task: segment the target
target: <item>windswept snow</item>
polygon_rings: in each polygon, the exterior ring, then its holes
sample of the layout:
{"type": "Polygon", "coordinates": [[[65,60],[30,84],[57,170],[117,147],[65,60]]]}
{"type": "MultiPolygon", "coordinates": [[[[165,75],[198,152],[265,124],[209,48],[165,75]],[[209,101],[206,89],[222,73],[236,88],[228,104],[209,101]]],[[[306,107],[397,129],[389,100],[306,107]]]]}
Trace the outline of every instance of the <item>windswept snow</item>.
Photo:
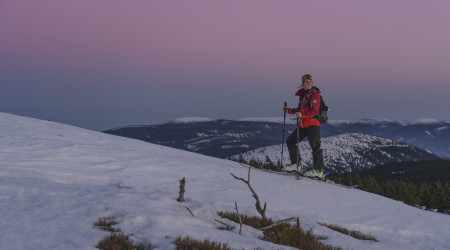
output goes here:
{"type": "MultiPolygon", "coordinates": [[[[238,228],[230,232],[216,229],[217,210],[233,211],[236,200],[241,213],[257,215],[250,192],[245,184],[231,177],[230,173],[247,178],[247,168],[233,162],[157,145],[60,124],[0,113],[0,229],[0,249],[93,249],[97,242],[109,234],[92,227],[93,222],[104,216],[116,216],[122,230],[137,242],[151,243],[159,249],[174,249],[173,241],[178,235],[224,242],[234,249],[291,249],[262,241],[257,238],[261,233],[248,227],[243,227],[243,235],[238,235],[238,228]],[[178,203],[178,180],[184,177],[187,181],[185,198],[187,202],[178,203]],[[196,216],[192,217],[184,207],[189,207],[196,216]]],[[[351,249],[450,249],[450,216],[421,210],[380,196],[331,184],[273,174],[253,169],[251,173],[251,183],[263,203],[267,201],[267,215],[275,219],[298,216],[304,228],[312,228],[315,234],[326,237],[325,243],[351,249]],[[377,236],[379,242],[357,240],[322,227],[317,222],[331,223],[377,236]]]]}

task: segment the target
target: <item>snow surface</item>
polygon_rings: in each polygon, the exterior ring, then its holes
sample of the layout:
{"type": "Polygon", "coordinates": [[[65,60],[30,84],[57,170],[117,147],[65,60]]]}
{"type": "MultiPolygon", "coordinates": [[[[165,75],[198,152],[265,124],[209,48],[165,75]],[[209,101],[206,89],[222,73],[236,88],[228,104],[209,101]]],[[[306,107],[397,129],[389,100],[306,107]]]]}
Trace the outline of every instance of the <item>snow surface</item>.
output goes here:
{"type": "MultiPolygon", "coordinates": [[[[243,227],[243,235],[237,234],[239,226],[231,232],[215,229],[219,226],[214,220],[218,210],[234,211],[234,201],[238,202],[240,212],[250,215],[258,215],[250,192],[244,183],[233,178],[230,173],[246,178],[248,169],[237,163],[153,144],[56,123],[0,113],[0,249],[95,249],[95,245],[108,233],[92,227],[93,223],[101,217],[110,216],[116,217],[123,232],[131,235],[136,242],[150,243],[160,249],[174,249],[173,241],[178,235],[224,242],[234,249],[293,249],[258,240],[262,233],[248,227],[243,227]],[[179,181],[182,177],[186,177],[186,203],[177,202],[179,181]],[[184,207],[189,207],[196,216],[192,217],[184,207]]],[[[376,195],[327,183],[278,175],[253,169],[251,173],[251,183],[263,203],[267,201],[267,215],[275,219],[299,217],[303,228],[312,228],[315,234],[327,237],[324,243],[351,249],[450,249],[450,216],[422,210],[376,195]],[[380,242],[358,240],[321,226],[317,222],[336,224],[376,236],[380,242]]]]}

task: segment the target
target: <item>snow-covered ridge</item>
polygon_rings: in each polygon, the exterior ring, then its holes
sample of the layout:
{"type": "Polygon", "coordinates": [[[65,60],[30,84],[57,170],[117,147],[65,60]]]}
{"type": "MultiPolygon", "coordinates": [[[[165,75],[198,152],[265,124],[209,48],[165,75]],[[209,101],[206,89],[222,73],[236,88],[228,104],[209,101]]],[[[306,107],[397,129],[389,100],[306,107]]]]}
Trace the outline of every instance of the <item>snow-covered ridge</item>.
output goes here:
{"type": "MultiPolygon", "coordinates": [[[[353,172],[356,169],[365,169],[389,162],[435,159],[432,155],[406,144],[388,139],[375,136],[357,133],[350,133],[322,138],[322,146],[324,158],[324,163],[328,170],[353,172]]],[[[232,158],[237,159],[241,156],[247,161],[254,159],[264,162],[267,156],[275,163],[281,159],[281,145],[274,145],[249,151],[245,153],[233,156],[232,158]]],[[[313,162],[311,149],[306,139],[299,144],[302,163],[310,166],[313,162]]],[[[283,156],[284,165],[290,163],[289,155],[287,151],[283,156]]]]}
{"type": "MultiPolygon", "coordinates": [[[[237,121],[241,121],[258,122],[269,122],[278,123],[282,123],[284,122],[284,118],[282,117],[252,117],[248,118],[242,118],[237,120],[237,121]]],[[[295,121],[294,121],[289,118],[287,116],[285,120],[287,124],[291,124],[289,123],[295,124],[295,121]]]]}
{"type": "Polygon", "coordinates": [[[204,122],[209,122],[218,120],[213,118],[197,117],[183,117],[185,118],[180,118],[169,121],[169,123],[187,123],[204,122]]]}
{"type": "Polygon", "coordinates": [[[356,119],[354,120],[330,120],[329,119],[328,124],[335,126],[344,125],[358,124],[373,125],[377,125],[385,123],[397,123],[396,121],[388,119],[356,119]]]}
{"type": "Polygon", "coordinates": [[[328,122],[329,124],[334,126],[345,125],[360,124],[371,125],[380,125],[388,123],[392,123],[397,124],[403,126],[420,125],[441,124],[450,124],[450,121],[441,120],[437,119],[433,119],[423,118],[424,119],[402,120],[378,119],[368,119],[346,120],[329,120],[328,122]]]}
{"type": "Polygon", "coordinates": [[[409,120],[403,120],[397,121],[404,126],[413,125],[420,125],[437,124],[442,124],[440,123],[450,124],[450,121],[436,119],[430,118],[421,118],[423,119],[409,120]]]}
{"type": "MultiPolygon", "coordinates": [[[[441,124],[450,124],[450,121],[429,118],[425,118],[408,120],[398,120],[386,119],[380,118],[382,119],[366,119],[344,120],[334,120],[330,119],[327,123],[333,126],[346,125],[356,124],[375,125],[380,125],[388,123],[394,123],[403,126],[418,125],[441,124]]],[[[294,116],[287,116],[285,120],[283,117],[251,117],[236,119],[236,121],[261,122],[266,122],[281,123],[286,122],[286,124],[295,124],[294,116]]],[[[207,122],[215,121],[220,120],[213,118],[197,117],[185,117],[169,121],[169,123],[184,123],[207,122]]]]}
{"type": "Polygon", "coordinates": [[[117,127],[109,130],[114,131],[120,130],[124,128],[144,128],[150,126],[148,125],[127,125],[125,126],[117,127]]]}
{"type": "MultiPolygon", "coordinates": [[[[208,239],[225,243],[233,249],[293,249],[259,240],[262,232],[245,226],[239,236],[239,226],[229,221],[237,228],[229,232],[216,229],[219,225],[214,222],[217,210],[234,211],[236,201],[239,205],[239,211],[244,214],[257,215],[251,195],[245,184],[234,179],[230,173],[246,178],[248,169],[234,162],[228,161],[131,139],[106,134],[62,124],[0,113],[0,219],[2,231],[0,235],[0,249],[92,249],[108,233],[92,227],[92,223],[101,217],[114,216],[119,223],[119,227],[137,243],[150,243],[160,249],[174,249],[173,239],[177,236],[188,236],[200,240],[208,239]],[[179,179],[186,177],[186,203],[177,203],[179,179]],[[184,207],[188,207],[196,216],[190,215],[184,207]]],[[[299,180],[254,169],[250,172],[252,186],[262,201],[267,203],[267,215],[275,220],[298,216],[302,226],[325,238],[324,243],[348,249],[450,249],[449,231],[450,216],[421,210],[387,198],[357,190],[305,179],[299,180]],[[380,242],[362,241],[346,236],[319,225],[318,221],[342,226],[376,236],[380,242]]]]}

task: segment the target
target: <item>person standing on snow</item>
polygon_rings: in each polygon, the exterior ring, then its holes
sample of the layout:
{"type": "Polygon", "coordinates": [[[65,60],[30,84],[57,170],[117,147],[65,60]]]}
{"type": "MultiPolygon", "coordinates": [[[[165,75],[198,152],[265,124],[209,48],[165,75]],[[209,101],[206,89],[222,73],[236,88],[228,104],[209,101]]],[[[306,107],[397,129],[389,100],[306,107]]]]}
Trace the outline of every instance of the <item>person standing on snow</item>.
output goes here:
{"type": "Polygon", "coordinates": [[[321,148],[320,132],[321,126],[320,122],[315,118],[320,112],[320,91],[318,87],[313,86],[313,77],[309,74],[302,75],[302,88],[297,91],[295,95],[299,97],[299,103],[297,108],[289,108],[283,107],[283,111],[286,111],[290,114],[295,114],[299,119],[296,130],[293,131],[287,139],[286,142],[288,149],[290,158],[292,165],[297,164],[297,156],[298,152],[297,147],[297,143],[301,142],[306,136],[312,149],[313,161],[314,166],[312,170],[307,171],[304,175],[314,177],[324,177],[323,172],[324,165],[323,156],[323,151],[321,148]],[[297,129],[299,133],[297,139],[297,129]]]}

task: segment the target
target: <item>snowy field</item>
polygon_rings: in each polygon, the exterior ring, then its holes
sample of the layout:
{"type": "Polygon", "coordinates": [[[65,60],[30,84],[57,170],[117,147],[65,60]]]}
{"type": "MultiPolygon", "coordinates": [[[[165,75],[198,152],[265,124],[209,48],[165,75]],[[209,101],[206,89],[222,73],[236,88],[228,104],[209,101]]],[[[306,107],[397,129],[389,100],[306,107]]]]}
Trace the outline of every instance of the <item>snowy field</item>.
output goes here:
{"type": "MultiPolygon", "coordinates": [[[[215,229],[219,226],[214,220],[218,210],[233,211],[236,200],[241,212],[250,215],[258,215],[254,207],[254,201],[246,185],[232,177],[230,173],[247,178],[247,168],[233,162],[134,140],[101,133],[61,124],[2,113],[0,115],[0,249],[92,249],[107,233],[93,227],[93,223],[101,217],[114,216],[125,234],[133,234],[132,238],[138,243],[150,243],[160,249],[174,249],[173,240],[178,236],[190,236],[196,239],[208,239],[226,243],[234,249],[293,249],[258,240],[262,233],[248,227],[243,227],[243,235],[238,235],[238,227],[231,232],[215,229]],[[185,197],[187,201],[183,203],[177,202],[179,180],[185,176],[187,181],[185,197]],[[185,206],[189,207],[196,217],[190,215],[185,206]]],[[[316,235],[328,237],[323,243],[350,249],[450,249],[450,216],[418,209],[387,198],[357,190],[326,183],[277,175],[252,169],[251,182],[262,202],[267,202],[267,215],[275,220],[298,216],[304,229],[312,228],[316,235]],[[374,235],[380,242],[358,240],[321,226],[316,222],[324,222],[374,235]]]]}

